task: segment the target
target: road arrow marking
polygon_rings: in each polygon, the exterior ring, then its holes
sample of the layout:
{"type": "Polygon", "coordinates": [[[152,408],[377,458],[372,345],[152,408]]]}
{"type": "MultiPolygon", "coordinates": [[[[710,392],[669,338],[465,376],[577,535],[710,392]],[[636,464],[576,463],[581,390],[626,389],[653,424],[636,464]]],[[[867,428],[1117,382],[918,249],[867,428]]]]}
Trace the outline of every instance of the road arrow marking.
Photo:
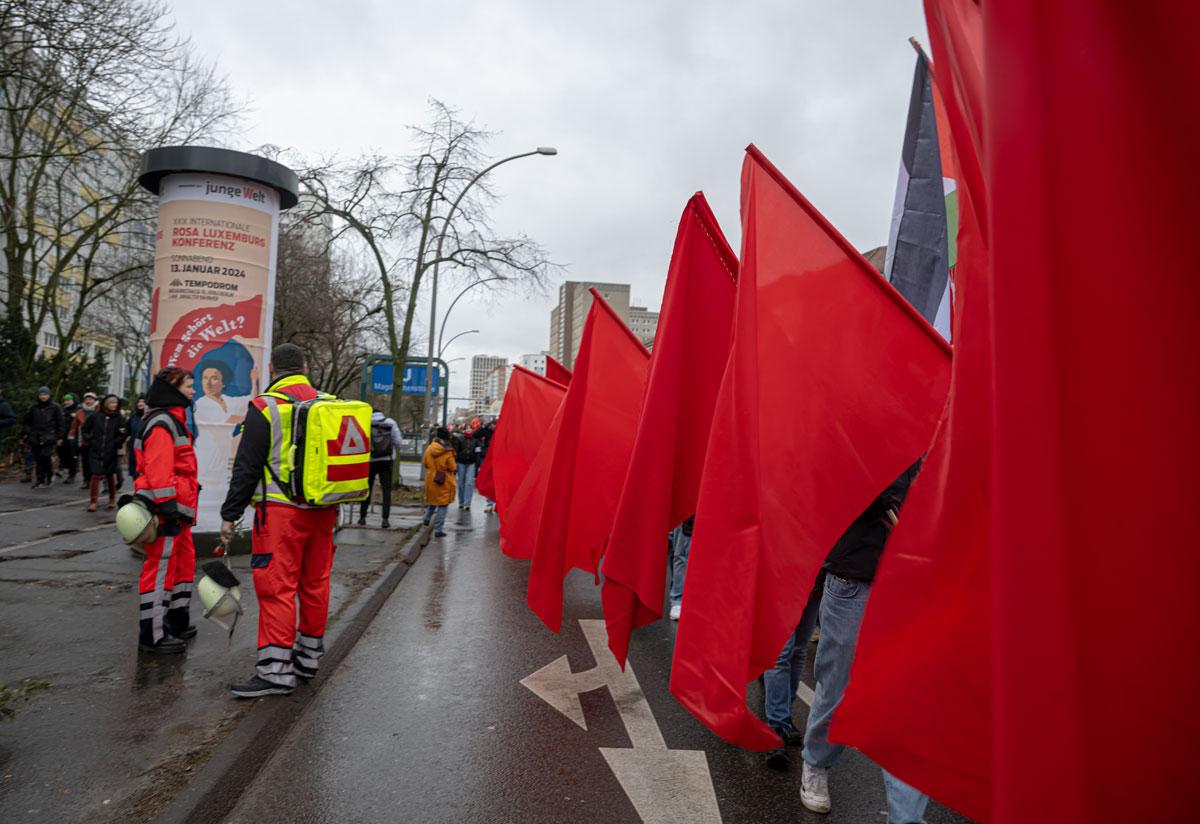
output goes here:
{"type": "Polygon", "coordinates": [[[642,820],[648,824],[676,824],[683,822],[702,824],[720,824],[721,817],[705,753],[700,751],[669,750],[630,663],[622,671],[608,650],[605,621],[580,619],[579,623],[597,665],[588,670],[572,673],[567,655],[561,657],[523,679],[521,683],[585,731],[587,727],[579,695],[606,686],[612,696],[633,748],[601,748],[600,751],[642,820]]]}
{"type": "Polygon", "coordinates": [[[720,824],[721,817],[705,754],[701,751],[601,748],[601,752],[642,820],[646,824],[720,824]]]}

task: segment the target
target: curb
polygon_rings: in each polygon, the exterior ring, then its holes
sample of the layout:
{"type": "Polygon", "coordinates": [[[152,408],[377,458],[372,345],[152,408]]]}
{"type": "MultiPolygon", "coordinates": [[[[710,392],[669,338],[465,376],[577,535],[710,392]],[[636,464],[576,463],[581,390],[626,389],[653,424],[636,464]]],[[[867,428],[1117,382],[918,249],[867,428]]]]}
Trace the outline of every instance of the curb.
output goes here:
{"type": "Polygon", "coordinates": [[[400,557],[383,568],[377,581],[362,591],[346,609],[346,617],[330,633],[332,638],[317,676],[306,685],[302,684],[290,696],[255,700],[248,711],[212,753],[206,764],[176,796],[168,808],[154,820],[160,824],[218,824],[232,811],[245,791],[288,733],[292,724],[301,716],[342,661],[354,646],[430,540],[431,528],[426,527],[414,534],[401,549],[400,557]]]}

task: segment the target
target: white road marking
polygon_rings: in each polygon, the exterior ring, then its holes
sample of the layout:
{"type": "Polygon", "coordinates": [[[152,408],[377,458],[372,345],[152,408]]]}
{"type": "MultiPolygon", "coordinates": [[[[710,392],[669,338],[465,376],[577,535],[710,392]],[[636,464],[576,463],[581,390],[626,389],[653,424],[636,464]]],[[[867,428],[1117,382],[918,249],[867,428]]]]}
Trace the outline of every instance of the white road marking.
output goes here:
{"type": "Polygon", "coordinates": [[[806,684],[802,682],[798,685],[796,696],[808,706],[811,708],[815,696],[813,689],[806,684]]]}
{"type": "Polygon", "coordinates": [[[587,728],[579,694],[607,686],[633,748],[600,748],[601,753],[645,824],[677,824],[681,822],[720,824],[721,818],[705,752],[668,749],[630,662],[622,672],[609,651],[604,620],[579,621],[597,665],[591,669],[577,673],[571,671],[567,656],[563,656],[523,679],[521,683],[584,730],[587,728]]]}
{"type": "Polygon", "coordinates": [[[114,522],[108,522],[102,524],[30,541],[0,548],[0,554],[3,554],[38,545],[61,538],[68,538],[74,535],[91,532],[106,528],[110,528],[114,526],[114,522]]]}
{"type": "Polygon", "coordinates": [[[88,503],[89,499],[85,498],[67,501],[5,512],[0,512],[0,517],[4,517],[19,514],[67,506],[73,506],[88,503]]]}

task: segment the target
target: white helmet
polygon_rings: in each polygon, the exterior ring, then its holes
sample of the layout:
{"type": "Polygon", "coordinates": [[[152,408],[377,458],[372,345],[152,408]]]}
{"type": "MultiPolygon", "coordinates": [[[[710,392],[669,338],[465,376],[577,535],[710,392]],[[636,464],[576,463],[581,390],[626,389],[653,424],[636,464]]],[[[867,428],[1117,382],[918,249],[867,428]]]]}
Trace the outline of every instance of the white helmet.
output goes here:
{"type": "Polygon", "coordinates": [[[220,619],[233,614],[233,622],[226,627],[232,635],[238,616],[244,613],[240,603],[241,595],[238,580],[228,565],[227,555],[224,561],[209,561],[202,566],[204,574],[196,584],[196,591],[203,608],[204,617],[212,620],[224,628],[228,625],[220,619]]]}
{"type": "Polygon", "coordinates": [[[129,545],[142,545],[154,541],[157,535],[157,519],[147,502],[138,495],[123,495],[120,501],[120,506],[116,515],[116,526],[124,542],[129,545]]]}

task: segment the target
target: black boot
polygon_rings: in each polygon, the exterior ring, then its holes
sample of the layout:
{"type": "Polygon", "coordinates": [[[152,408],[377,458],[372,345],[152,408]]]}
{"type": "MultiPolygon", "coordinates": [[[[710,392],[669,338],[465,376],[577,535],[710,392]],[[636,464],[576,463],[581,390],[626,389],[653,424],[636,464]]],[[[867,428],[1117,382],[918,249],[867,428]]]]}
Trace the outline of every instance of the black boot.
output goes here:
{"type": "Polygon", "coordinates": [[[186,645],[184,641],[167,633],[156,642],[153,640],[152,623],[151,619],[141,619],[139,623],[139,651],[155,654],[180,654],[186,652],[186,645]]]}
{"type": "Polygon", "coordinates": [[[190,611],[188,607],[177,607],[167,610],[166,623],[168,634],[180,639],[189,640],[195,637],[197,633],[197,627],[190,622],[190,611]]]}

